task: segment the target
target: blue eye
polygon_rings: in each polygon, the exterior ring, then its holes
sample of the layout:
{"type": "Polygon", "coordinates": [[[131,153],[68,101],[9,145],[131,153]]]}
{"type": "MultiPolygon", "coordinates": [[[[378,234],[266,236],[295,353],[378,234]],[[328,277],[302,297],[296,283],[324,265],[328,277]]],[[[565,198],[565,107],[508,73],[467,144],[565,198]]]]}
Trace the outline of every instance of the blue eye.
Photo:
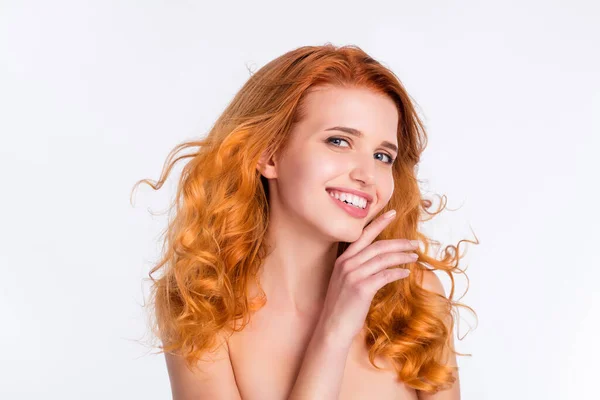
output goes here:
{"type": "MultiPolygon", "coordinates": [[[[331,137],[327,139],[327,143],[329,143],[333,144],[332,142],[335,140],[343,141],[349,143],[349,140],[339,137],[331,137]]],[[[390,155],[384,152],[376,153],[378,154],[382,154],[388,157],[389,159],[390,160],[386,162],[384,161],[385,164],[389,164],[390,165],[394,163],[395,159],[390,155]]],[[[337,147],[341,147],[343,146],[335,145],[333,146],[337,147]]]]}

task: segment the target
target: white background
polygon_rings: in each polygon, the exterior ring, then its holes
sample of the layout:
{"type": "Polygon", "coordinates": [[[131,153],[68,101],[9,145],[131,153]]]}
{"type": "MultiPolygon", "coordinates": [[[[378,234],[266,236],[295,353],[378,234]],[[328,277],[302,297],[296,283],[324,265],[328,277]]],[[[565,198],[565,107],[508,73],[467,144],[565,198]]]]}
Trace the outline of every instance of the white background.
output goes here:
{"type": "MultiPolygon", "coordinates": [[[[461,309],[460,337],[473,328],[456,348],[473,356],[459,358],[463,399],[577,399],[597,396],[600,303],[598,250],[600,215],[598,208],[600,109],[600,13],[597,1],[442,1],[292,2],[108,1],[0,1],[0,163],[2,184],[0,238],[0,397],[6,399],[168,399],[170,390],[163,354],[152,355],[143,344],[147,339],[143,303],[148,286],[143,280],[160,253],[159,237],[168,217],[148,214],[165,210],[174,192],[176,178],[158,193],[142,185],[130,205],[130,189],[139,178],[157,179],[168,151],[183,140],[203,136],[250,74],[274,58],[301,45],[355,44],[396,72],[422,113],[430,140],[418,173],[425,192],[447,194],[451,209],[427,224],[427,232],[445,245],[476,235],[481,245],[469,246],[462,266],[468,265],[469,291],[461,301],[475,308],[480,321],[461,309]]],[[[466,290],[466,280],[458,278],[458,295],[466,290]]]]}

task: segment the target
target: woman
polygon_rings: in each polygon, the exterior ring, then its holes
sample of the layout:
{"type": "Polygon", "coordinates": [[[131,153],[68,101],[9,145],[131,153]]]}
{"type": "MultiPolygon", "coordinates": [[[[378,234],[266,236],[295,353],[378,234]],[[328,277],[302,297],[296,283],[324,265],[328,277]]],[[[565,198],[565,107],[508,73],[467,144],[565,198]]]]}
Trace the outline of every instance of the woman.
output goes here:
{"type": "Polygon", "coordinates": [[[181,176],[166,237],[163,258],[149,273],[152,280],[153,330],[162,342],[174,399],[459,399],[459,383],[452,331],[453,323],[452,307],[462,304],[452,301],[454,282],[452,273],[458,271],[458,255],[447,252],[441,261],[428,255],[429,243],[417,227],[423,212],[432,204],[421,198],[415,170],[426,144],[426,134],[406,91],[394,74],[354,45],[335,49],[334,45],[300,47],[277,58],[251,76],[203,140],[183,143],[171,151],[158,182],[142,180],[158,191],[179,159],[189,158],[181,176]],[[449,300],[434,269],[446,272],[453,282],[449,300]],[[181,150],[198,147],[192,153],[177,156],[181,150]],[[396,217],[385,218],[384,212],[396,210],[396,217]],[[157,280],[151,276],[160,269],[164,274],[157,280]]]}

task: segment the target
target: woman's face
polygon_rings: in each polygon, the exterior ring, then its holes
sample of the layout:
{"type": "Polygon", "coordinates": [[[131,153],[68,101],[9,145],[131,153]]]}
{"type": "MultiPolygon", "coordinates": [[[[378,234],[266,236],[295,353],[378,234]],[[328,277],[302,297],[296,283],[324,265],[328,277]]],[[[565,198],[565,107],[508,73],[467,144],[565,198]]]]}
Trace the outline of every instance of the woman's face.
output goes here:
{"type": "Polygon", "coordinates": [[[266,166],[261,172],[269,179],[271,217],[291,219],[295,224],[299,223],[310,232],[315,230],[332,242],[353,242],[359,237],[363,229],[385,206],[391,197],[394,189],[391,163],[397,156],[397,152],[390,147],[397,147],[398,112],[394,103],[390,98],[365,89],[322,86],[313,89],[305,98],[305,118],[292,127],[288,144],[283,153],[276,155],[273,163],[266,166]],[[363,192],[371,199],[364,211],[350,205],[343,205],[329,194],[332,187],[363,192]],[[362,137],[355,136],[334,127],[352,128],[362,133],[362,137]]]}

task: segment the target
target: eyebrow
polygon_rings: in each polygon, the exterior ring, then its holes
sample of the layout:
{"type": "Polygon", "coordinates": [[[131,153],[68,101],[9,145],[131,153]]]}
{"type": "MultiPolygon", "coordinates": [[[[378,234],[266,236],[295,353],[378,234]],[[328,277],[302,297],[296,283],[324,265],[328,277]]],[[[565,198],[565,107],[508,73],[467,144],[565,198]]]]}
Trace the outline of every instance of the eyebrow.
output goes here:
{"type": "MultiPolygon", "coordinates": [[[[330,128],[326,129],[326,131],[337,130],[347,133],[360,138],[364,137],[364,134],[359,130],[354,128],[342,126],[337,126],[330,128]]],[[[394,151],[394,152],[398,153],[398,147],[390,142],[387,141],[383,141],[381,145],[385,147],[394,151]]]]}

